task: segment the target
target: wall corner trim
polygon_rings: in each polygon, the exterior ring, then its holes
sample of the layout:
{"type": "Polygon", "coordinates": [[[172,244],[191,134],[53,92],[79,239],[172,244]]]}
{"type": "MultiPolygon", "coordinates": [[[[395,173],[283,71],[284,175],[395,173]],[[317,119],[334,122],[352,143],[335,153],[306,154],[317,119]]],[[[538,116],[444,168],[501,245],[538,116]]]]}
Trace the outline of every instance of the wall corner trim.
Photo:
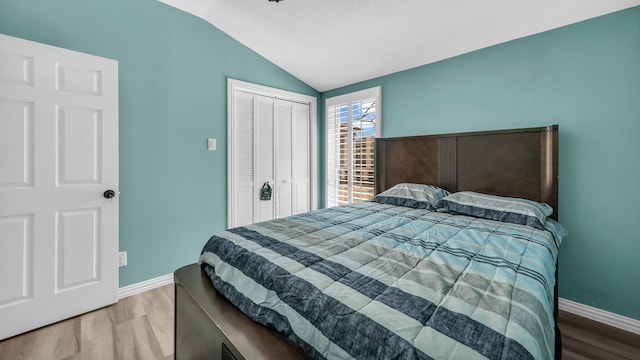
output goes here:
{"type": "Polygon", "coordinates": [[[562,298],[559,298],[559,310],[565,311],[577,315],[627,331],[637,334],[640,334],[640,320],[638,320],[613,313],[586,305],[562,298]]]}
{"type": "Polygon", "coordinates": [[[172,284],[174,281],[173,273],[169,274],[147,280],[119,288],[118,291],[118,300],[153,289],[159,287],[169,284],[172,284]]]}

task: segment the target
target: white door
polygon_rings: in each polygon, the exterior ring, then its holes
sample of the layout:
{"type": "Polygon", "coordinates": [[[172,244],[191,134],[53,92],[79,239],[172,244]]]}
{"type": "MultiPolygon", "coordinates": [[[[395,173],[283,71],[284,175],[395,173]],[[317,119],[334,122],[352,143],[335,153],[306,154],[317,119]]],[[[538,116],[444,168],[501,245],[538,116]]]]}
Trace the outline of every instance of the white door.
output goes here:
{"type": "Polygon", "coordinates": [[[103,196],[106,190],[118,191],[118,103],[117,62],[107,59],[6,36],[0,34],[0,320],[0,340],[8,337],[116,302],[118,285],[118,196],[108,199],[103,196]]]}
{"type": "Polygon", "coordinates": [[[292,195],[292,214],[296,214],[306,212],[310,210],[310,176],[311,172],[310,165],[310,151],[309,106],[305,104],[294,103],[292,107],[292,133],[293,137],[292,142],[293,180],[292,195]]]}
{"type": "Polygon", "coordinates": [[[293,141],[292,116],[293,102],[281,100],[277,100],[276,105],[276,176],[275,197],[276,217],[280,218],[293,215],[293,164],[292,151],[293,141]]]}
{"type": "Polygon", "coordinates": [[[274,187],[274,165],[275,161],[274,148],[274,99],[270,97],[239,91],[235,95],[234,109],[236,116],[235,121],[230,125],[233,136],[233,143],[230,152],[232,158],[230,170],[232,174],[234,188],[232,192],[234,215],[236,221],[233,226],[241,226],[274,218],[274,199],[262,200],[260,194],[263,184],[274,187]]]}
{"type": "Polygon", "coordinates": [[[231,176],[232,191],[229,191],[229,201],[231,205],[231,214],[230,219],[236,220],[229,226],[240,226],[250,224],[254,222],[254,211],[256,199],[254,185],[255,180],[254,175],[254,160],[255,156],[254,137],[254,95],[249,93],[241,92],[235,93],[235,101],[233,105],[233,112],[235,115],[235,121],[229,124],[230,144],[232,144],[229,151],[229,172],[231,176]]]}
{"type": "Polygon", "coordinates": [[[256,211],[254,218],[256,222],[269,220],[274,218],[274,206],[273,189],[275,177],[274,176],[274,168],[276,160],[274,154],[274,99],[270,97],[255,95],[254,106],[256,110],[255,118],[255,139],[256,149],[255,160],[256,175],[254,193],[254,198],[257,202],[256,211]],[[261,199],[260,193],[265,183],[272,188],[272,196],[270,200],[261,199]]]}
{"type": "Polygon", "coordinates": [[[276,162],[276,187],[275,194],[276,218],[284,217],[308,211],[310,210],[310,153],[309,105],[278,99],[276,103],[276,147],[277,151],[276,162]]]}
{"type": "Polygon", "coordinates": [[[234,227],[291,215],[315,209],[317,188],[314,181],[316,164],[315,135],[316,122],[315,111],[315,98],[235,80],[229,78],[228,86],[228,227],[234,227]],[[270,200],[261,200],[261,189],[267,181],[272,188],[272,196],[270,200]]]}

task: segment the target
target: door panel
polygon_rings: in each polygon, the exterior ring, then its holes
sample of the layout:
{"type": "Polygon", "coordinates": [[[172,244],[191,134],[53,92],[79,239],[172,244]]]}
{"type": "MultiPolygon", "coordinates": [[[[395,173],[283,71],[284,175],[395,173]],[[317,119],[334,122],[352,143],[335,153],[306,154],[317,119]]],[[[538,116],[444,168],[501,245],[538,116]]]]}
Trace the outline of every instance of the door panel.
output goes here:
{"type": "Polygon", "coordinates": [[[280,218],[292,215],[293,211],[292,204],[293,200],[292,193],[292,182],[283,182],[278,184],[276,193],[276,197],[277,217],[280,218]]]}
{"type": "Polygon", "coordinates": [[[309,186],[308,182],[297,182],[294,187],[295,191],[294,198],[295,196],[295,202],[294,200],[295,207],[293,210],[293,214],[297,214],[309,211],[309,198],[308,200],[310,189],[309,191],[309,186]]]}
{"type": "Polygon", "coordinates": [[[292,213],[295,214],[310,211],[310,195],[309,178],[310,170],[310,156],[309,151],[310,147],[309,114],[309,106],[305,104],[294,104],[293,111],[293,137],[294,145],[292,153],[294,167],[293,186],[294,191],[293,198],[293,208],[292,213]]]}
{"type": "Polygon", "coordinates": [[[293,172],[292,149],[292,102],[280,100],[276,101],[276,116],[277,120],[276,127],[276,187],[275,191],[276,203],[276,217],[280,218],[292,215],[292,177],[293,172]]]}
{"type": "Polygon", "coordinates": [[[33,291],[32,254],[33,242],[32,217],[27,215],[11,216],[0,218],[0,283],[5,288],[0,294],[0,308],[8,307],[18,302],[24,301],[32,297],[33,291]]]}
{"type": "Polygon", "coordinates": [[[59,186],[70,185],[93,184],[101,182],[100,170],[102,166],[100,162],[102,158],[100,142],[102,138],[100,110],[94,109],[83,109],[59,107],[57,113],[56,130],[57,136],[57,169],[59,186]]]}
{"type": "Polygon", "coordinates": [[[234,206],[236,223],[235,226],[241,226],[254,223],[254,219],[253,214],[255,194],[253,182],[235,186],[234,197],[235,202],[234,206]]]}
{"type": "Polygon", "coordinates": [[[254,96],[250,93],[238,92],[234,106],[235,122],[230,125],[231,142],[232,146],[229,152],[231,158],[230,163],[229,171],[231,178],[230,182],[234,184],[228,196],[230,209],[229,226],[239,226],[254,223],[254,179],[255,175],[254,168],[254,160],[255,156],[254,147],[254,96]]]}
{"type": "Polygon", "coordinates": [[[34,142],[33,135],[33,104],[28,102],[20,101],[13,101],[0,98],[0,188],[33,186],[33,146],[34,142]]]}
{"type": "Polygon", "coordinates": [[[64,64],[58,63],[56,67],[57,77],[56,75],[57,82],[56,87],[59,91],[72,92],[88,95],[100,95],[102,92],[102,72],[93,68],[80,68],[76,65],[70,64],[64,64]]]}
{"type": "Polygon", "coordinates": [[[102,194],[107,189],[118,191],[118,69],[115,61],[11,37],[0,34],[0,319],[0,340],[32,329],[114,303],[117,299],[118,281],[118,197],[106,200],[102,194]]]}
{"type": "Polygon", "coordinates": [[[33,57],[25,56],[5,51],[0,51],[0,81],[8,83],[12,83],[22,85],[33,85],[34,71],[34,61],[33,57]]]}
{"type": "Polygon", "coordinates": [[[256,126],[255,138],[257,151],[256,156],[257,161],[255,165],[257,178],[255,182],[254,197],[257,201],[257,213],[255,218],[255,222],[269,220],[274,218],[274,201],[272,196],[271,200],[260,200],[260,192],[263,185],[267,181],[273,188],[274,180],[274,99],[269,97],[255,95],[256,118],[254,119],[256,126]]]}
{"type": "Polygon", "coordinates": [[[101,218],[99,208],[68,211],[61,211],[57,213],[57,226],[58,232],[56,238],[56,271],[57,277],[56,292],[64,291],[99,281],[100,261],[98,245],[101,241],[101,235],[99,231],[101,218]]]}

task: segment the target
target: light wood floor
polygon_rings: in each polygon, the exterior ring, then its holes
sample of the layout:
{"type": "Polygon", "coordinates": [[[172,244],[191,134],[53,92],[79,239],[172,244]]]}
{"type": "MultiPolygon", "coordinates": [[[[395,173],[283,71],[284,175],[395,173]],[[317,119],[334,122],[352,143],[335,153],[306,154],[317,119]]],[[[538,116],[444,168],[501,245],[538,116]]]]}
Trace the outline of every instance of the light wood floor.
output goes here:
{"type": "Polygon", "coordinates": [[[581,360],[590,359],[619,360],[623,359],[636,360],[640,359],[640,335],[628,332],[566,312],[560,311],[559,325],[561,330],[563,345],[563,360],[581,360]]]}
{"type": "MultiPolygon", "coordinates": [[[[0,360],[106,360],[119,359],[152,360],[156,359],[163,360],[173,359],[173,324],[174,302],[173,284],[161,287],[120,300],[117,304],[8,339],[0,343],[0,360]]],[[[563,338],[563,360],[582,360],[601,359],[605,360],[640,359],[640,335],[630,333],[564,312],[560,312],[560,326],[563,338]]]]}
{"type": "Polygon", "coordinates": [[[23,334],[0,342],[0,360],[94,360],[133,359],[138,360],[173,359],[173,332],[174,294],[173,285],[171,284],[122,299],[116,304],[70,319],[23,334]]]}

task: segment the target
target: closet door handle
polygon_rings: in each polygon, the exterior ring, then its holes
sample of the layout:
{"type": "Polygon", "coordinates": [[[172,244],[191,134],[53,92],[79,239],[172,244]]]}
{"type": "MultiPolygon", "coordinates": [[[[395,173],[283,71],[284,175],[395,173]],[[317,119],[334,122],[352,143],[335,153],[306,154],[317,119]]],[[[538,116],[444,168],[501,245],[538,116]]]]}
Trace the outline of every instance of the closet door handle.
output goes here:
{"type": "Polygon", "coordinates": [[[107,199],[111,199],[111,198],[115,197],[115,191],[111,190],[107,190],[103,193],[103,197],[107,199]]]}

